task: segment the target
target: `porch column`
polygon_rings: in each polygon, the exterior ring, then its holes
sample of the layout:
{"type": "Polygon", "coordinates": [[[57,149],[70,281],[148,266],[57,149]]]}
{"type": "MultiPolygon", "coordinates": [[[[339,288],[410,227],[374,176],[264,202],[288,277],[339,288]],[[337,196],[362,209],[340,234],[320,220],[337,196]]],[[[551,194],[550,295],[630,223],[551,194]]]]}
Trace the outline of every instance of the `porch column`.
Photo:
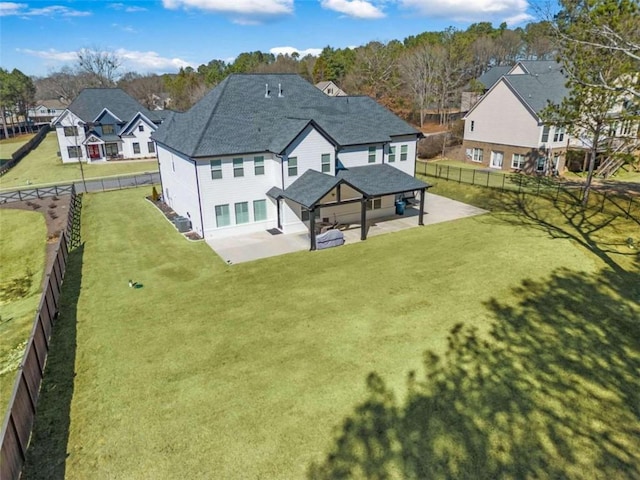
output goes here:
{"type": "Polygon", "coordinates": [[[419,212],[419,216],[418,225],[422,226],[425,224],[423,223],[424,209],[425,199],[426,189],[424,188],[420,190],[420,199],[419,212]]]}
{"type": "Polygon", "coordinates": [[[366,215],[366,206],[367,200],[364,196],[361,200],[361,239],[362,241],[366,240],[367,236],[366,215]]]}
{"type": "Polygon", "coordinates": [[[281,230],[282,230],[281,213],[281,199],[279,198],[276,199],[277,213],[277,228],[281,230]]]}
{"type": "Polygon", "coordinates": [[[312,208],[309,212],[310,217],[309,218],[310,240],[310,250],[312,251],[316,250],[316,244],[315,221],[315,208],[312,208]]]}

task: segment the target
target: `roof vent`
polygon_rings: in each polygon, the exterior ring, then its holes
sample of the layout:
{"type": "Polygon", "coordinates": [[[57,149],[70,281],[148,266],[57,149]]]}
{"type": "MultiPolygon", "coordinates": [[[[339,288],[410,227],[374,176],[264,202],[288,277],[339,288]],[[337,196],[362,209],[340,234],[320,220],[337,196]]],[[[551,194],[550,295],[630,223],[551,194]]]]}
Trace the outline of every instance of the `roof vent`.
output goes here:
{"type": "Polygon", "coordinates": [[[278,85],[278,92],[279,90],[278,97],[282,98],[283,97],[284,97],[283,91],[280,82],[278,85]]]}
{"type": "Polygon", "coordinates": [[[270,93],[268,85],[269,84],[265,84],[265,98],[270,98],[270,93]]]}

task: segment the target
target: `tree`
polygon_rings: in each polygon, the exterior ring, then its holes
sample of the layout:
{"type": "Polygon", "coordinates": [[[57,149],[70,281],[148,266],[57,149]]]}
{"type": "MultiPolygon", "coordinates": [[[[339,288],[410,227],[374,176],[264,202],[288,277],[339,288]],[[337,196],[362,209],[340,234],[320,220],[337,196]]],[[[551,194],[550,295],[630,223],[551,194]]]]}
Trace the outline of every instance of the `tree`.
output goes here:
{"type": "Polygon", "coordinates": [[[639,61],[622,49],[605,48],[591,39],[595,31],[627,31],[630,18],[638,19],[638,5],[632,0],[562,0],[563,11],[558,15],[554,26],[559,44],[561,61],[568,76],[568,94],[560,104],[552,105],[543,113],[547,123],[566,126],[574,135],[583,139],[588,151],[588,173],[583,192],[582,204],[587,205],[597,158],[599,154],[610,154],[616,124],[638,121],[639,96],[634,96],[634,87],[638,81],[639,61]]]}
{"type": "Polygon", "coordinates": [[[118,77],[118,71],[122,64],[122,59],[117,55],[110,51],[101,50],[95,47],[90,48],[83,48],[76,53],[77,57],[77,63],[79,70],[88,74],[95,82],[97,87],[113,87],[118,77]]]}
{"type": "Polygon", "coordinates": [[[33,105],[35,96],[35,87],[32,80],[18,69],[14,69],[10,72],[4,69],[0,68],[0,105],[3,117],[3,122],[5,138],[8,137],[8,131],[6,126],[7,116],[7,112],[11,112],[10,116],[13,124],[13,119],[17,118],[20,126],[20,118],[22,118],[26,129],[28,114],[28,109],[33,105]]]}
{"type": "Polygon", "coordinates": [[[133,72],[128,72],[121,77],[117,85],[138,101],[148,109],[153,110],[157,108],[164,108],[163,100],[162,98],[165,93],[165,86],[162,77],[154,74],[143,75],[133,72]]]}
{"type": "Polygon", "coordinates": [[[443,59],[443,51],[441,47],[426,44],[416,48],[402,59],[401,64],[401,68],[402,76],[414,100],[414,102],[419,111],[420,123],[421,128],[424,125],[425,109],[436,100],[438,72],[441,70],[441,66],[443,59]]]}

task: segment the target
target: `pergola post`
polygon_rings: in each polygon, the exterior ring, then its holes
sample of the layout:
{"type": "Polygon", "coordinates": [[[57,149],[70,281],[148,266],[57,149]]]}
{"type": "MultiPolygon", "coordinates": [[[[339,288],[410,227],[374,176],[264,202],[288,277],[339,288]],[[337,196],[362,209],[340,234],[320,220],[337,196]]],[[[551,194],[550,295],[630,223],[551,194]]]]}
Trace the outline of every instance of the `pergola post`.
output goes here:
{"type": "Polygon", "coordinates": [[[309,218],[310,240],[310,251],[312,251],[316,250],[316,243],[315,220],[315,208],[312,208],[309,212],[309,218]]]}
{"type": "Polygon", "coordinates": [[[366,214],[366,208],[367,198],[363,196],[361,200],[361,239],[362,241],[366,240],[367,236],[366,214]]]}
{"type": "Polygon", "coordinates": [[[422,226],[424,225],[423,221],[424,213],[425,198],[426,190],[425,188],[421,189],[420,190],[420,199],[419,214],[418,225],[422,226]]]}

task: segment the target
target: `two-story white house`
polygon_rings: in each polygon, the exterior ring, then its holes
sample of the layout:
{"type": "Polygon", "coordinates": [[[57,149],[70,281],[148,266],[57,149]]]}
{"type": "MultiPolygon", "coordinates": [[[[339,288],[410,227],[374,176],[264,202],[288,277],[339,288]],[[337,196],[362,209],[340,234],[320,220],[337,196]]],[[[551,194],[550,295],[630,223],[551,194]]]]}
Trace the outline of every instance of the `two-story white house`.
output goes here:
{"type": "Polygon", "coordinates": [[[465,150],[466,161],[479,163],[497,169],[527,173],[546,174],[563,172],[569,140],[565,127],[544,125],[540,116],[542,111],[550,102],[559,104],[568,92],[565,86],[566,78],[562,71],[561,65],[553,61],[522,61],[511,68],[507,74],[501,76],[469,111],[464,118],[465,126],[463,146],[465,150]]]}
{"type": "Polygon", "coordinates": [[[88,163],[121,159],[156,158],[156,147],[151,135],[161,123],[164,112],[150,111],[121,89],[113,88],[89,88],[81,91],[78,96],[58,118],[55,123],[60,155],[63,163],[83,161],[88,163]]]}
{"type": "Polygon", "coordinates": [[[273,229],[286,233],[310,231],[312,250],[317,227],[324,224],[357,223],[362,226],[362,238],[366,238],[366,220],[393,214],[396,200],[401,196],[414,194],[422,203],[418,220],[421,225],[425,189],[429,186],[414,177],[418,131],[369,97],[329,97],[296,74],[234,74],[225,79],[187,112],[172,114],[153,135],[158,147],[158,157],[164,201],[179,214],[191,220],[193,230],[203,237],[219,237],[273,229]]]}

